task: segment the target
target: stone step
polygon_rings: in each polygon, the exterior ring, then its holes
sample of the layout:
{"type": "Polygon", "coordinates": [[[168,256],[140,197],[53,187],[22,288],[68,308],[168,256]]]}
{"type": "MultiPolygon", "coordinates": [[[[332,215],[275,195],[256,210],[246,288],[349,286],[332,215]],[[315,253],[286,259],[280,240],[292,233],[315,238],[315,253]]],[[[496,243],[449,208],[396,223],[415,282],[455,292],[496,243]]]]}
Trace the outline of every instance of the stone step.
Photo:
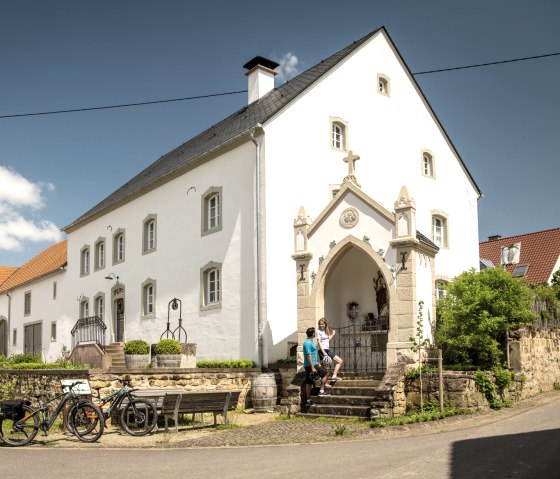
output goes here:
{"type": "Polygon", "coordinates": [[[347,380],[345,376],[344,379],[335,382],[336,387],[349,387],[372,388],[377,386],[380,384],[380,380],[368,379],[348,379],[347,380]]]}
{"type": "MultiPolygon", "coordinates": [[[[329,404],[318,404],[309,407],[303,412],[308,413],[321,415],[344,416],[366,418],[370,418],[370,406],[337,405],[329,404]]],[[[314,402],[315,398],[313,398],[314,402]]]]}
{"type": "Polygon", "coordinates": [[[339,396],[332,394],[334,395],[318,396],[313,396],[312,400],[318,404],[325,405],[341,405],[364,406],[370,406],[373,400],[373,397],[361,396],[339,396]]]}
{"type": "Polygon", "coordinates": [[[376,389],[375,387],[348,387],[345,385],[341,385],[338,383],[333,386],[331,390],[333,396],[373,396],[376,389]]]}

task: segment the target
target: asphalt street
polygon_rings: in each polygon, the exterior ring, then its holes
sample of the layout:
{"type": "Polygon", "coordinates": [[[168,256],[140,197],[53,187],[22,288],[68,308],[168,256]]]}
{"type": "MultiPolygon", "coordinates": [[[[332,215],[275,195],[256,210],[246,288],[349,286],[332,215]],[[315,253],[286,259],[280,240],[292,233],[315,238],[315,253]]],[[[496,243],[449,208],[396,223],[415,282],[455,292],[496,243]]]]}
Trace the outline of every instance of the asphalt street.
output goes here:
{"type": "Polygon", "coordinates": [[[407,432],[379,434],[365,440],[352,440],[333,443],[326,441],[310,444],[252,447],[128,449],[83,448],[0,448],[0,479],[39,477],[47,479],[107,477],[132,478],[246,478],[314,476],[324,478],[489,478],[560,478],[560,394],[551,394],[527,406],[434,429],[429,432],[411,429],[407,432]]]}

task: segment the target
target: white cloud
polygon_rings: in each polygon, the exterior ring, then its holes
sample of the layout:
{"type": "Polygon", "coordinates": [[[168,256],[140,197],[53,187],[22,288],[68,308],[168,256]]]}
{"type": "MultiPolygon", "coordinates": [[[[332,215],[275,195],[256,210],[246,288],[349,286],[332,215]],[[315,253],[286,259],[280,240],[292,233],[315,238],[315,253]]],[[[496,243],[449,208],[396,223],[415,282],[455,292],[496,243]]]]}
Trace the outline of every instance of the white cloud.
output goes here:
{"type": "Polygon", "coordinates": [[[280,64],[278,72],[278,77],[281,81],[285,81],[290,79],[294,77],[301,72],[298,69],[299,60],[297,56],[291,52],[289,52],[282,55],[280,59],[276,61],[280,64]]]}
{"type": "Polygon", "coordinates": [[[28,217],[30,212],[34,213],[44,207],[44,199],[42,195],[42,190],[54,191],[54,184],[47,182],[33,183],[12,169],[0,165],[0,250],[17,251],[22,250],[24,242],[54,242],[62,240],[62,234],[55,224],[47,220],[34,220],[28,217]]]}

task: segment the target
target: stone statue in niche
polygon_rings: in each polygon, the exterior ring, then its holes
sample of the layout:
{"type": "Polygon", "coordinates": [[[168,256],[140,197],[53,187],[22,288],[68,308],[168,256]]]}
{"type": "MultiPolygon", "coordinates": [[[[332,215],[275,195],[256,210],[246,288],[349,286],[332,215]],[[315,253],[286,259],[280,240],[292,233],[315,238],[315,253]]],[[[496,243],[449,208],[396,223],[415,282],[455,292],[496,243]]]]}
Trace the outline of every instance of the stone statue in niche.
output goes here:
{"type": "Polygon", "coordinates": [[[376,292],[376,301],[377,307],[378,317],[384,314],[388,314],[387,293],[387,289],[385,280],[382,275],[381,271],[378,271],[378,277],[373,279],[373,286],[376,292]]]}

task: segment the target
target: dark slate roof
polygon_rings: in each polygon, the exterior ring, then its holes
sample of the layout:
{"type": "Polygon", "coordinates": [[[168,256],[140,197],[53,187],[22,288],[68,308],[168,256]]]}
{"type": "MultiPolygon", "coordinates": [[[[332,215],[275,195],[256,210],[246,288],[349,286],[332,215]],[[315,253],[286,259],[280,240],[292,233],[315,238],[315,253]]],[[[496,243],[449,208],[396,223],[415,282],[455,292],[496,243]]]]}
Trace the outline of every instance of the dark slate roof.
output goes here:
{"type": "MultiPolygon", "coordinates": [[[[384,27],[380,27],[331,56],[273,90],[258,100],[244,107],[163,156],[130,180],[76,220],[62,229],[66,232],[70,232],[98,215],[127,202],[157,186],[178,176],[201,160],[208,154],[250,133],[255,126],[266,122],[311,86],[346,57],[379,32],[383,31],[399,55],[384,27]]],[[[468,170],[457,153],[459,160],[470,177],[468,170]]],[[[478,187],[471,177],[477,191],[478,187]]],[[[433,111],[426,99],[427,106],[433,111]]],[[[416,84],[421,95],[421,88],[416,84]]],[[[406,70],[410,72],[403,60],[406,70]]],[[[452,147],[456,151],[450,140],[452,147]]]]}
{"type": "Polygon", "coordinates": [[[436,250],[437,252],[441,248],[424,235],[417,230],[416,232],[417,238],[420,242],[436,250]]]}

